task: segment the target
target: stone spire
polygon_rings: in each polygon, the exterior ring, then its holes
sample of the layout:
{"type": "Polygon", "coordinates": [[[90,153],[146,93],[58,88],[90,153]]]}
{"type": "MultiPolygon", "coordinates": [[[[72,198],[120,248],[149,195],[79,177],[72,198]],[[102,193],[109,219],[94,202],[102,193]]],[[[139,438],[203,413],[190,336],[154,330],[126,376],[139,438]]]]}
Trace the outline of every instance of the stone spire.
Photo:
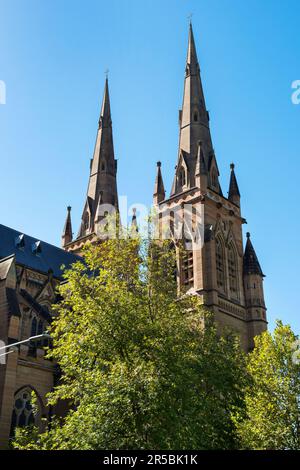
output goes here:
{"type": "Polygon", "coordinates": [[[154,205],[156,205],[165,200],[165,192],[163,180],[161,170],[161,162],[157,162],[157,170],[155,183],[153,195],[153,201],[154,205]]]}
{"type": "Polygon", "coordinates": [[[62,237],[62,247],[64,248],[67,244],[71,242],[73,238],[72,228],[71,217],[71,208],[69,205],[67,208],[67,214],[63,232],[62,237]]]}
{"type": "Polygon", "coordinates": [[[189,29],[188,49],[186,63],[184,89],[182,109],[179,113],[179,126],[180,128],[178,162],[176,168],[175,178],[172,189],[172,195],[182,191],[182,185],[177,181],[183,179],[179,176],[183,164],[186,170],[186,182],[185,189],[189,189],[195,185],[195,169],[197,157],[198,146],[198,142],[202,141],[202,148],[207,169],[210,170],[211,164],[214,157],[213,149],[209,125],[209,116],[206,107],[199,67],[193,32],[191,23],[189,29]]]}
{"type": "Polygon", "coordinates": [[[102,128],[107,127],[111,127],[112,122],[111,119],[110,99],[109,95],[108,78],[106,78],[105,85],[104,95],[102,105],[99,122],[99,126],[101,125],[102,128]]]}
{"type": "Polygon", "coordinates": [[[238,185],[237,180],[235,174],[235,170],[234,172],[235,165],[232,163],[230,166],[231,171],[229,188],[228,197],[229,200],[235,204],[239,206],[240,206],[240,194],[238,185]]]}
{"type": "Polygon", "coordinates": [[[82,221],[78,237],[85,236],[95,231],[95,224],[99,219],[99,203],[101,198],[101,203],[107,212],[107,204],[118,211],[118,199],[116,175],[117,173],[117,162],[114,156],[113,134],[112,127],[111,112],[109,92],[108,79],[106,78],[104,93],[99,122],[93,158],[90,167],[90,173],[87,196],[82,216],[82,221]]]}
{"type": "Polygon", "coordinates": [[[245,250],[243,262],[243,269],[244,275],[256,274],[262,277],[264,277],[262,270],[250,238],[250,234],[248,231],[246,235],[247,236],[247,240],[245,250]]]}

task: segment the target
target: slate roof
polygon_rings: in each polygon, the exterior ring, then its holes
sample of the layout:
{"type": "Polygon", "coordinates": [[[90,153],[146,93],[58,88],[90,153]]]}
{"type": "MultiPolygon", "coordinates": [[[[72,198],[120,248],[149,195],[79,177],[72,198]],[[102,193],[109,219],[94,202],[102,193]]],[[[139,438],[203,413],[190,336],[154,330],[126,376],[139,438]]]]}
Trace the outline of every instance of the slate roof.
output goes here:
{"type": "Polygon", "coordinates": [[[72,264],[81,259],[80,257],[55,246],[39,240],[21,232],[0,224],[0,259],[2,259],[15,254],[17,264],[22,265],[43,273],[48,273],[48,271],[52,269],[54,277],[61,278],[62,274],[61,266],[63,265],[68,269],[72,264]],[[16,241],[19,240],[21,235],[25,237],[21,237],[22,243],[17,244],[16,241]]]}

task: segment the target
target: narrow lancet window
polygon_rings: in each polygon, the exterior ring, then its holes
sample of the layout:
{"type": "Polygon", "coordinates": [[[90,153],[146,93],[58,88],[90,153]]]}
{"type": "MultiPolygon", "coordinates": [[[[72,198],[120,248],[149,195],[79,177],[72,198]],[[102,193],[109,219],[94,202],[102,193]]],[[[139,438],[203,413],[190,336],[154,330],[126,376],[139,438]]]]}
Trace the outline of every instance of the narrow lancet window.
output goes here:
{"type": "Polygon", "coordinates": [[[182,259],[182,286],[184,291],[186,291],[194,287],[194,276],[193,255],[193,250],[185,249],[183,249],[182,254],[181,261],[182,259]]]}
{"type": "Polygon", "coordinates": [[[216,238],[216,262],[217,280],[217,284],[218,288],[221,292],[225,292],[225,269],[224,256],[224,252],[223,245],[220,239],[221,238],[216,238]]]}
{"type": "Polygon", "coordinates": [[[238,299],[239,295],[238,290],[238,277],[237,260],[235,251],[233,246],[231,242],[228,248],[228,263],[229,281],[229,285],[230,293],[233,298],[238,299]]]}

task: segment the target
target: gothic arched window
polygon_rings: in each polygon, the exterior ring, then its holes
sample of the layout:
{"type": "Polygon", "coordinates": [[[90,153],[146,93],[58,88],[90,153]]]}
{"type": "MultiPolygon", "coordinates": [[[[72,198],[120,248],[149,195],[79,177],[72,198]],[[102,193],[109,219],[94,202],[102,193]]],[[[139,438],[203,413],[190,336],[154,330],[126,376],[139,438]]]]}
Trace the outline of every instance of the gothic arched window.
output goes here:
{"type": "Polygon", "coordinates": [[[32,318],[31,327],[31,332],[30,336],[34,336],[37,335],[37,330],[38,322],[37,324],[37,319],[35,316],[32,318]]]}
{"type": "Polygon", "coordinates": [[[177,283],[177,265],[176,252],[176,248],[174,243],[173,240],[170,244],[169,249],[171,258],[173,262],[173,273],[174,279],[177,283]]]}
{"type": "Polygon", "coordinates": [[[235,250],[231,242],[228,248],[228,265],[229,281],[229,285],[230,293],[233,297],[237,299],[239,297],[238,280],[238,276],[237,259],[235,250]]]}
{"type": "Polygon", "coordinates": [[[170,219],[169,221],[170,233],[172,239],[174,237],[175,229],[175,216],[174,211],[171,211],[170,214],[170,219]]]}
{"type": "Polygon", "coordinates": [[[16,427],[22,427],[34,424],[36,423],[40,410],[38,400],[36,401],[36,405],[38,408],[34,410],[31,402],[32,400],[32,389],[29,387],[24,387],[16,393],[15,398],[14,407],[12,413],[11,426],[11,430],[10,434],[12,438],[16,427]]]}
{"type": "MultiPolygon", "coordinates": [[[[41,319],[42,318],[38,319],[35,314],[32,318],[31,323],[30,336],[34,336],[43,334],[46,329],[46,322],[45,322],[41,319]]],[[[29,344],[30,349],[33,353],[35,351],[37,347],[44,345],[44,346],[48,345],[48,341],[49,340],[45,339],[43,340],[41,339],[37,341],[31,341],[29,344]]]]}
{"type": "Polygon", "coordinates": [[[217,285],[219,289],[223,292],[225,292],[225,271],[224,252],[223,243],[219,237],[217,237],[216,240],[216,261],[217,281],[217,285]]]}
{"type": "MultiPolygon", "coordinates": [[[[40,319],[38,322],[37,333],[39,335],[43,334],[44,332],[44,324],[43,320],[40,319]]],[[[37,346],[41,346],[43,343],[42,339],[37,342],[37,346]]]]}
{"type": "Polygon", "coordinates": [[[44,324],[42,320],[39,320],[38,325],[37,334],[39,335],[43,333],[44,329],[44,324]]]}
{"type": "Polygon", "coordinates": [[[194,112],[194,122],[197,122],[198,120],[198,113],[196,112],[194,112]]]}
{"type": "Polygon", "coordinates": [[[187,290],[193,287],[194,285],[194,279],[193,258],[193,250],[183,249],[182,256],[182,278],[183,290],[187,290]]]}

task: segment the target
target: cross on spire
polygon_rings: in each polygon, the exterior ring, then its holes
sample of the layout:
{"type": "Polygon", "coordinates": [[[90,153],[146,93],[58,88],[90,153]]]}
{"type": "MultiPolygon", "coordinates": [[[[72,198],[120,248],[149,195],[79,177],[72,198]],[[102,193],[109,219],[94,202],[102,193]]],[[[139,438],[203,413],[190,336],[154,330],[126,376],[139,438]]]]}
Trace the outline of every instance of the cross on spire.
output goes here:
{"type": "Polygon", "coordinates": [[[192,22],[193,13],[190,13],[187,18],[188,18],[189,24],[193,23],[192,22]]]}

